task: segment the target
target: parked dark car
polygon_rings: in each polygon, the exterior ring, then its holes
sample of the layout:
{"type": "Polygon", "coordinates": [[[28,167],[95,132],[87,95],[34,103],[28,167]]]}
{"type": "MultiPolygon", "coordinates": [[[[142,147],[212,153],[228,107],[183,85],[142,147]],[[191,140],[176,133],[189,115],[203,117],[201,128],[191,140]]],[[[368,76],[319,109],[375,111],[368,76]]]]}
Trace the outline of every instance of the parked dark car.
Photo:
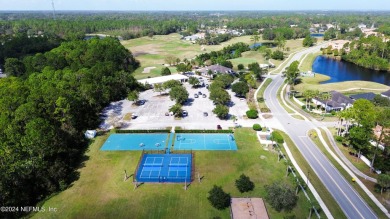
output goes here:
{"type": "Polygon", "coordinates": [[[194,98],[198,98],[198,94],[194,94],[194,98]]]}
{"type": "Polygon", "coordinates": [[[188,116],[188,113],[185,109],[184,111],[183,109],[182,114],[183,117],[188,116]]]}
{"type": "Polygon", "coordinates": [[[208,96],[205,94],[203,94],[202,97],[205,98],[208,96]]]}
{"type": "Polygon", "coordinates": [[[203,114],[204,117],[207,117],[208,115],[207,111],[206,113],[205,111],[203,114]]]}
{"type": "Polygon", "coordinates": [[[202,95],[202,92],[200,91],[198,91],[198,95],[202,95]]]}
{"type": "Polygon", "coordinates": [[[221,125],[217,125],[217,130],[221,130],[222,129],[221,125]]]}

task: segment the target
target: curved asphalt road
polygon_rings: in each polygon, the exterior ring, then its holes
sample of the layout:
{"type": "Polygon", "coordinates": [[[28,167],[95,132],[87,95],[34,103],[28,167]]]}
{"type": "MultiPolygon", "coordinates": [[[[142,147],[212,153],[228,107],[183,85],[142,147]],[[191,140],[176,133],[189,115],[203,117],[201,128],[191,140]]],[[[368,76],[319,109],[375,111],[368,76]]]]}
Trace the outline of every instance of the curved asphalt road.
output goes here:
{"type": "MultiPolygon", "coordinates": [[[[348,218],[355,219],[361,218],[364,219],[378,218],[370,208],[325,156],[310,139],[307,135],[307,132],[316,126],[310,121],[297,120],[290,116],[279,103],[276,97],[277,91],[283,83],[284,79],[279,75],[277,75],[265,91],[264,96],[266,104],[271,110],[274,117],[280,124],[296,145],[314,171],[337,202],[348,218]]],[[[286,66],[288,66],[292,62],[299,59],[306,54],[317,50],[321,47],[318,46],[296,53],[286,66]]],[[[272,127],[272,123],[267,125],[272,127]]]]}

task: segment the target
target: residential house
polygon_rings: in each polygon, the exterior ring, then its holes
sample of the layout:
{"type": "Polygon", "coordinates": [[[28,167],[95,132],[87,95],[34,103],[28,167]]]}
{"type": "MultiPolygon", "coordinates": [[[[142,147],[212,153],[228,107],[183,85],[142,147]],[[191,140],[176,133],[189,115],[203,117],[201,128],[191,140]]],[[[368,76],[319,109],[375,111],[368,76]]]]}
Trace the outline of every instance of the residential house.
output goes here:
{"type": "Polygon", "coordinates": [[[323,100],[319,98],[313,98],[312,101],[314,104],[319,105],[324,108],[326,108],[326,111],[333,111],[331,110],[337,111],[341,111],[348,108],[352,107],[353,105],[354,100],[353,100],[342,94],[336,91],[330,91],[332,98],[329,100],[323,100]]]}
{"type": "Polygon", "coordinates": [[[390,90],[387,91],[381,93],[382,98],[383,97],[385,97],[390,99],[390,90]]]}
{"type": "Polygon", "coordinates": [[[211,70],[213,74],[221,73],[230,74],[234,74],[235,72],[230,68],[225,67],[220,65],[210,65],[212,66],[208,66],[201,69],[199,69],[196,71],[201,73],[201,75],[209,77],[210,76],[208,72],[211,70]]]}
{"type": "Polygon", "coordinates": [[[368,27],[364,24],[362,23],[358,25],[358,28],[362,29],[366,29],[368,27]]]}
{"type": "Polygon", "coordinates": [[[364,99],[371,101],[372,101],[376,95],[375,93],[369,92],[370,93],[365,93],[352,95],[348,96],[353,100],[364,99]]]}

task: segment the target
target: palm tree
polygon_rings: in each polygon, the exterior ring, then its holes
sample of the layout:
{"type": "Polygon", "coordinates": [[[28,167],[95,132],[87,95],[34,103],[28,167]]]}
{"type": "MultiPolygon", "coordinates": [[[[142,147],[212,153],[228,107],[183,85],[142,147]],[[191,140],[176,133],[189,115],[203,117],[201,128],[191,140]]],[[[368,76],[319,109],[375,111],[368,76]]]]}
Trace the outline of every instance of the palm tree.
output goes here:
{"type": "Polygon", "coordinates": [[[259,41],[260,37],[258,32],[256,30],[251,37],[250,40],[251,38],[251,42],[252,40],[255,45],[258,41],[259,41]]]}
{"type": "Polygon", "coordinates": [[[325,107],[325,109],[323,115],[323,120],[325,116],[325,114],[327,111],[327,107],[328,101],[332,99],[332,94],[330,92],[326,92],[324,93],[323,93],[320,95],[321,99],[325,101],[326,102],[325,107]]]}
{"type": "Polygon", "coordinates": [[[384,130],[389,127],[390,127],[390,109],[386,108],[382,109],[384,110],[377,110],[378,115],[377,117],[379,121],[378,122],[381,127],[381,129],[379,137],[377,138],[376,147],[374,151],[374,155],[373,158],[371,162],[371,168],[370,168],[373,172],[374,168],[374,162],[376,157],[380,142],[381,142],[384,136],[384,130]]]}
{"type": "Polygon", "coordinates": [[[303,93],[304,98],[305,96],[306,105],[306,109],[308,109],[308,105],[313,92],[313,90],[305,90],[303,93]]]}

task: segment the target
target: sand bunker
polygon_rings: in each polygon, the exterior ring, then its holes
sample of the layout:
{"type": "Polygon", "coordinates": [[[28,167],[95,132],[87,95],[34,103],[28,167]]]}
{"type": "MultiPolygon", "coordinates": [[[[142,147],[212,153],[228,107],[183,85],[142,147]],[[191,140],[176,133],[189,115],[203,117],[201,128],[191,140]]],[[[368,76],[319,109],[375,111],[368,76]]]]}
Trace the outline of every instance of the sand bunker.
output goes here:
{"type": "Polygon", "coordinates": [[[150,73],[151,70],[157,67],[147,67],[145,68],[144,69],[142,73],[150,73]]]}

